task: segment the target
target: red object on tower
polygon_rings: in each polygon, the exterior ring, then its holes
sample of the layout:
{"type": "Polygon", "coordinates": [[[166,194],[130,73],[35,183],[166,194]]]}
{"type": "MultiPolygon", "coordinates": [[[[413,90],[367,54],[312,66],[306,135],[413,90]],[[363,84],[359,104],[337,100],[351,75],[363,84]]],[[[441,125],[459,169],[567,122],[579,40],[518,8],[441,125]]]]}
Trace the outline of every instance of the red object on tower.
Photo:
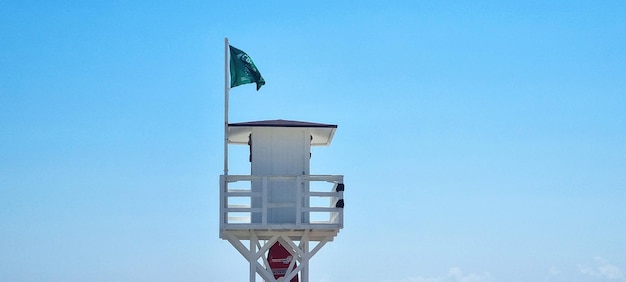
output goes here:
{"type": "MultiPolygon", "coordinates": [[[[276,242],[269,250],[268,257],[268,261],[273,274],[275,279],[284,277],[288,270],[289,266],[293,259],[294,259],[292,255],[280,242],[276,242]]],[[[298,275],[294,276],[290,282],[299,282],[298,275]]],[[[297,266],[294,264],[294,268],[297,266]]]]}

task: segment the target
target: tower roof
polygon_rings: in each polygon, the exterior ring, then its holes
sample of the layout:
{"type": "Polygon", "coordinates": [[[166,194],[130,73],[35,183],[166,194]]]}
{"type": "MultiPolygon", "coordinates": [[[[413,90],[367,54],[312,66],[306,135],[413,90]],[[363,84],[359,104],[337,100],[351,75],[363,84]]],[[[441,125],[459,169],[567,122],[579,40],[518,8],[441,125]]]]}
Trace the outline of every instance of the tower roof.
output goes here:
{"type": "Polygon", "coordinates": [[[229,143],[240,144],[248,144],[248,137],[252,132],[252,128],[259,127],[270,127],[293,128],[308,128],[312,136],[311,145],[330,145],[331,142],[337,127],[337,125],[317,123],[286,120],[279,119],[275,120],[251,121],[250,122],[232,123],[228,124],[228,137],[229,143]]]}

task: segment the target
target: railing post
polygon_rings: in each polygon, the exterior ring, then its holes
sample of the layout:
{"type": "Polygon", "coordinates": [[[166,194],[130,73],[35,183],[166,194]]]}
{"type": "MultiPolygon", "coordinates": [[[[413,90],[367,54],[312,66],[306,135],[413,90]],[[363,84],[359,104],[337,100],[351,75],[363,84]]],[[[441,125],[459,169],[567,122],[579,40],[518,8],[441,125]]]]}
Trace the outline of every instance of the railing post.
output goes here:
{"type": "Polygon", "coordinates": [[[263,176],[262,181],[262,210],[261,208],[262,212],[262,225],[267,225],[268,218],[268,178],[267,176],[263,176]]]}
{"type": "Polygon", "coordinates": [[[297,176],[296,179],[296,226],[298,227],[301,225],[302,221],[302,208],[304,184],[302,178],[302,176],[297,176]]]}
{"type": "Polygon", "coordinates": [[[220,218],[219,216],[220,224],[220,231],[224,230],[225,224],[225,209],[224,198],[225,194],[224,190],[227,189],[227,184],[226,182],[227,180],[225,175],[220,175],[220,190],[219,197],[220,205],[219,203],[220,213],[220,218]]]}

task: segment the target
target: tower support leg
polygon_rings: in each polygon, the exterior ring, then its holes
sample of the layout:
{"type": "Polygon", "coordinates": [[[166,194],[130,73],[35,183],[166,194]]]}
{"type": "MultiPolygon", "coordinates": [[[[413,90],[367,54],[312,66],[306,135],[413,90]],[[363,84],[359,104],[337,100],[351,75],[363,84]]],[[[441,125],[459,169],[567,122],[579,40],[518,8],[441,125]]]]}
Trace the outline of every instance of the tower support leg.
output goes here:
{"type": "Polygon", "coordinates": [[[240,253],[249,263],[249,282],[256,282],[257,274],[266,282],[290,281],[300,273],[301,282],[309,282],[309,260],[329,241],[335,236],[330,236],[323,238],[310,250],[309,230],[308,230],[301,236],[295,237],[286,235],[279,232],[270,237],[266,237],[261,241],[253,230],[249,230],[243,237],[240,231],[236,234],[225,232],[223,238],[228,240],[240,253]],[[275,279],[267,259],[269,248],[279,241],[291,254],[293,258],[289,265],[285,274],[282,278],[275,279]],[[244,245],[243,241],[249,241],[249,248],[244,245]],[[296,260],[298,265],[296,267],[296,260]],[[263,265],[259,262],[263,262],[263,265]]]}
{"type": "MultiPolygon", "coordinates": [[[[307,231],[300,242],[299,247],[302,251],[304,254],[309,253],[309,234],[308,229],[307,231]]],[[[305,264],[301,272],[301,282],[309,282],[309,261],[307,260],[305,261],[301,261],[301,264],[305,264]]]]}
{"type": "MultiPolygon", "coordinates": [[[[249,260],[250,267],[249,272],[250,278],[250,282],[256,282],[256,265],[258,260],[253,261],[249,260]]],[[[256,254],[256,250],[258,239],[254,236],[250,238],[250,242],[249,253],[251,254],[256,254]]]]}

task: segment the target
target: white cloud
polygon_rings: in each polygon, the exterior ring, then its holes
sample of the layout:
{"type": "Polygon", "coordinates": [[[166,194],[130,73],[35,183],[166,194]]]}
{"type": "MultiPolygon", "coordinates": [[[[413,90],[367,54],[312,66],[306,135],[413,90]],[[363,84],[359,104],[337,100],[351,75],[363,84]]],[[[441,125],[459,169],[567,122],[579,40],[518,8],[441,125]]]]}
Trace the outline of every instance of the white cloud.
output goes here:
{"type": "Polygon", "coordinates": [[[491,281],[491,274],[487,272],[486,272],[482,274],[476,274],[472,273],[468,274],[464,274],[459,268],[451,268],[447,276],[453,279],[450,281],[459,282],[482,282],[491,281]]]}
{"type": "Polygon", "coordinates": [[[435,277],[412,277],[408,278],[401,280],[401,282],[442,282],[444,281],[439,278],[435,277]]]}
{"type": "Polygon", "coordinates": [[[493,281],[490,272],[485,272],[481,274],[471,273],[465,273],[459,268],[454,267],[449,269],[446,275],[430,277],[419,276],[415,277],[410,277],[400,280],[400,282],[488,282],[493,281]]]}
{"type": "Polygon", "coordinates": [[[609,280],[626,281],[626,278],[619,267],[614,265],[610,263],[605,259],[601,257],[594,258],[595,263],[592,267],[579,265],[579,269],[582,274],[600,278],[608,279],[609,280]]]}
{"type": "Polygon", "coordinates": [[[571,281],[567,275],[568,271],[562,271],[560,267],[553,266],[549,268],[548,267],[547,274],[544,278],[544,281],[571,281]]]}
{"type": "Polygon", "coordinates": [[[554,267],[549,268],[548,273],[549,276],[559,276],[561,273],[560,269],[556,267],[552,266],[554,267]]]}

